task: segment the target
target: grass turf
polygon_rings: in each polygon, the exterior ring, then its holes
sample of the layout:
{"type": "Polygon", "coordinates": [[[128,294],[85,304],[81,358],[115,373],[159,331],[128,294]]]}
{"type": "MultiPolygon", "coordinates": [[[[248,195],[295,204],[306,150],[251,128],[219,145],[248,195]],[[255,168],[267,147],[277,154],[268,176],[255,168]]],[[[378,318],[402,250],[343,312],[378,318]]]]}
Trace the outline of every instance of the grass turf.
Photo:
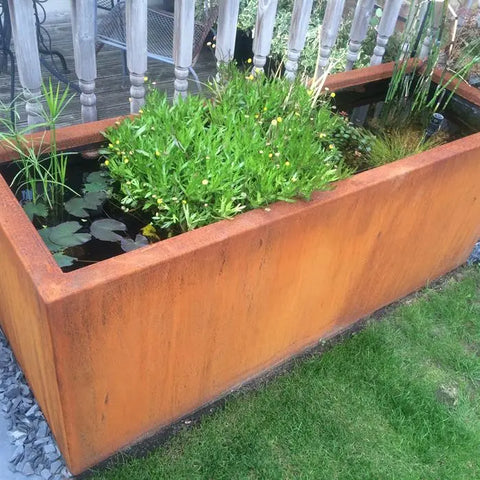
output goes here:
{"type": "Polygon", "coordinates": [[[291,372],[276,379],[257,391],[238,394],[227,402],[224,408],[204,418],[199,425],[181,432],[165,445],[145,458],[125,460],[114,468],[95,473],[94,480],[223,479],[325,479],[358,480],[365,479],[472,480],[480,477],[480,269],[475,267],[462,270],[462,280],[449,279],[440,290],[427,290],[393,311],[382,322],[372,322],[366,329],[325,353],[297,363],[291,372]]]}

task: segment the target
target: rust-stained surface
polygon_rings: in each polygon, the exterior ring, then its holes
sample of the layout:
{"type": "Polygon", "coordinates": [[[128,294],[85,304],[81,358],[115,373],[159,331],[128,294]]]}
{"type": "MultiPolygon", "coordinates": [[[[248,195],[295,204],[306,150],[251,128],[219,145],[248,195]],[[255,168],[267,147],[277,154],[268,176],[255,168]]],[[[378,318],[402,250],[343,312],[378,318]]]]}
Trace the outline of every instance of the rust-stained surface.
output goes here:
{"type": "MultiPolygon", "coordinates": [[[[316,194],[311,202],[277,203],[269,211],[257,210],[67,274],[61,272],[0,177],[0,246],[2,269],[0,280],[0,319],[39,402],[47,416],[71,471],[78,473],[206,403],[341,328],[420,287],[464,262],[480,234],[480,134],[475,135],[361,174],[338,183],[334,190],[316,194]]],[[[371,71],[349,72],[353,85],[362,74],[371,77],[371,71]]],[[[85,124],[81,139],[89,138],[95,126],[85,124]]],[[[345,73],[340,82],[345,87],[345,73]]]]}

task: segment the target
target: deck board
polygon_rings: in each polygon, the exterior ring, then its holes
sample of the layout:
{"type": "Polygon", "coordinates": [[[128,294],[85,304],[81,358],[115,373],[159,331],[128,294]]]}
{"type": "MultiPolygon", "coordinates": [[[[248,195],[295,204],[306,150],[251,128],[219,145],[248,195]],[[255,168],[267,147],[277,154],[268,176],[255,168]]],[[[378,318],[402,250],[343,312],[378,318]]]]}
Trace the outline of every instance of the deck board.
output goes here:
{"type": "MultiPolygon", "coordinates": [[[[106,45],[97,53],[97,74],[96,87],[98,118],[102,119],[121,115],[129,113],[129,80],[123,74],[121,50],[106,45]]],[[[61,52],[65,57],[70,73],[65,74],[69,81],[76,82],[76,76],[74,72],[74,63],[71,25],[67,22],[46,24],[46,27],[52,39],[52,48],[61,52]]],[[[155,88],[165,91],[169,97],[173,97],[174,70],[172,66],[149,58],[147,75],[150,82],[156,82],[155,88]]],[[[205,82],[215,74],[216,66],[214,54],[210,47],[205,45],[195,66],[195,70],[199,77],[201,82],[205,82]]],[[[81,123],[80,112],[80,103],[77,95],[72,91],[73,98],[59,119],[58,125],[63,126],[81,123]]],[[[4,104],[9,103],[10,93],[10,74],[6,72],[0,72],[0,101],[4,104]]],[[[17,103],[17,111],[19,115],[18,126],[26,125],[26,115],[24,106],[20,98],[17,103]]],[[[17,72],[16,77],[16,94],[20,96],[22,91],[17,72]]],[[[43,80],[48,80],[51,75],[42,64],[43,80]]],[[[190,81],[190,92],[197,92],[195,82],[190,81]]],[[[53,77],[54,82],[58,81],[53,77]]]]}

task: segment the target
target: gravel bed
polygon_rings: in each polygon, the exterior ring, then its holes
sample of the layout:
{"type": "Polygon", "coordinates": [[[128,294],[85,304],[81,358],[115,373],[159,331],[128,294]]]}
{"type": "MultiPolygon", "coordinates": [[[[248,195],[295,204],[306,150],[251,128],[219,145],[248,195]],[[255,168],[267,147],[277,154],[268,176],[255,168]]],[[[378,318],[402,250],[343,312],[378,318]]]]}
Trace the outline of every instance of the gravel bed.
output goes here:
{"type": "Polygon", "coordinates": [[[7,425],[14,449],[13,454],[9,460],[9,467],[12,472],[17,472],[27,476],[37,476],[45,480],[63,480],[71,477],[46,421],[32,394],[23,374],[9,346],[4,334],[0,330],[0,407],[7,420],[7,425]]]}

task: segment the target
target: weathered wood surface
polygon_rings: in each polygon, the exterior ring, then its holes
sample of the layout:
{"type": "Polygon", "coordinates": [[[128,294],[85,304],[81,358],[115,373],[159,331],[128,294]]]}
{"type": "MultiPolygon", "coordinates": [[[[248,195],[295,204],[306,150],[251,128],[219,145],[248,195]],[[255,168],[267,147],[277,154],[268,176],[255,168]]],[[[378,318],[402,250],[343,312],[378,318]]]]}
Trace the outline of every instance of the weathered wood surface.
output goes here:
{"type": "Polygon", "coordinates": [[[298,69],[298,61],[305,44],[306,37],[313,4],[313,0],[295,0],[292,16],[288,46],[287,59],[285,65],[285,77],[293,82],[298,69]]]}
{"type": "Polygon", "coordinates": [[[217,34],[215,54],[217,59],[217,66],[220,68],[222,64],[230,62],[233,58],[235,46],[237,24],[238,20],[239,8],[240,0],[224,0],[219,3],[219,12],[217,30],[217,34]]]}
{"type": "Polygon", "coordinates": [[[255,27],[255,36],[253,44],[253,50],[254,56],[253,60],[254,70],[259,69],[263,69],[266,63],[266,59],[270,52],[278,0],[259,0],[258,5],[255,27]]]}
{"type": "Polygon", "coordinates": [[[347,56],[346,70],[351,70],[358,59],[360,49],[362,44],[366,37],[372,15],[375,0],[358,0],[355,10],[349,37],[347,56]]]}
{"type": "Polygon", "coordinates": [[[137,113],[145,101],[145,92],[144,79],[147,68],[147,0],[130,0],[126,2],[126,33],[127,63],[131,85],[130,90],[130,109],[131,113],[137,113]]]}
{"type": "Polygon", "coordinates": [[[97,114],[95,90],[95,81],[97,74],[95,44],[96,14],[96,5],[90,0],[71,0],[71,19],[72,27],[73,47],[75,63],[75,69],[78,79],[79,87],[81,91],[80,99],[82,122],[88,122],[97,120],[97,114]]]}
{"type": "MultiPolygon", "coordinates": [[[[97,75],[95,92],[97,99],[97,110],[99,119],[109,118],[130,113],[130,105],[128,100],[130,96],[130,85],[128,77],[123,77],[122,56],[121,50],[105,45],[97,55],[97,75]]],[[[72,72],[65,76],[73,82],[78,82],[74,70],[74,60],[71,23],[66,21],[62,23],[49,24],[45,25],[52,37],[52,45],[66,56],[67,65],[72,72]]],[[[173,98],[174,91],[173,84],[175,79],[173,66],[152,59],[148,59],[147,75],[150,82],[154,82],[159,90],[166,91],[169,98],[173,98]]],[[[209,48],[204,48],[195,66],[195,70],[203,83],[216,74],[216,65],[214,56],[209,48]]],[[[76,97],[69,104],[59,119],[58,125],[63,126],[81,123],[81,114],[80,101],[72,89],[70,93],[76,97]]],[[[0,102],[9,103],[10,82],[9,73],[4,72],[0,74],[0,102]]],[[[18,123],[19,127],[25,126],[27,119],[25,108],[20,100],[17,105],[20,118],[18,123]]],[[[17,95],[22,92],[17,69],[16,86],[17,95]]],[[[42,68],[42,77],[44,81],[49,78],[50,73],[42,68]]],[[[58,81],[54,78],[54,84],[58,81]]],[[[195,88],[191,91],[196,92],[195,88]]]]}
{"type": "Polygon", "coordinates": [[[26,101],[25,107],[27,115],[27,120],[29,125],[40,124],[43,120],[41,115],[42,107],[40,102],[41,94],[41,85],[42,81],[33,7],[31,0],[8,0],[12,29],[13,40],[16,46],[16,62],[18,69],[20,81],[23,88],[23,94],[26,101]]]}
{"type": "Polygon", "coordinates": [[[175,94],[175,98],[187,96],[188,83],[187,79],[189,74],[189,69],[192,65],[193,53],[194,18],[195,14],[195,0],[175,0],[174,19],[174,40],[173,53],[175,65],[175,80],[174,84],[175,94]]]}
{"type": "MultiPolygon", "coordinates": [[[[373,311],[409,293],[464,262],[480,233],[480,162],[480,133],[339,182],[334,190],[314,194],[311,202],[277,203],[266,213],[263,208],[67,274],[62,274],[2,179],[0,183],[0,254],[6,253],[5,266],[0,281],[0,319],[73,472],[78,473],[120,449],[203,405],[373,311]]],[[[327,84],[332,89],[384,77],[392,64],[330,77],[327,84]]],[[[69,128],[84,132],[81,138],[98,137],[99,124],[93,123],[69,128]]],[[[475,101],[480,105],[480,93],[474,90],[475,101]]]]}
{"type": "Polygon", "coordinates": [[[345,0],[328,0],[321,31],[320,45],[315,74],[315,78],[318,78],[322,76],[326,70],[329,62],[331,51],[336,41],[344,10],[345,0]]]}

